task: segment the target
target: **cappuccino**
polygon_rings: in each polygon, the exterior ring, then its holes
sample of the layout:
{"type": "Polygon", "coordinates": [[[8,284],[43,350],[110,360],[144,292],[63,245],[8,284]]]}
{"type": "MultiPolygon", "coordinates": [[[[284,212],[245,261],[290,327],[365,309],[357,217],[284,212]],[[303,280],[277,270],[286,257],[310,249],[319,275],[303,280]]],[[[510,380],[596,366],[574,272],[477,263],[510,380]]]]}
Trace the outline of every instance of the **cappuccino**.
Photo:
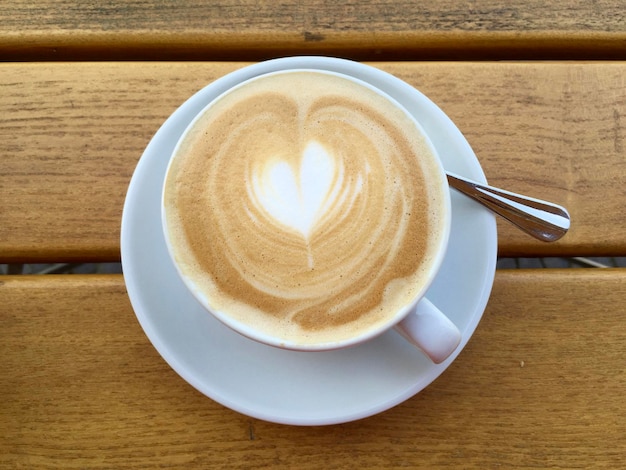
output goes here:
{"type": "Polygon", "coordinates": [[[426,288],[445,240],[448,196],[443,174],[434,151],[413,119],[392,100],[361,82],[333,73],[305,70],[280,72],[257,77],[232,89],[211,103],[184,133],[172,157],[163,192],[164,227],[169,248],[177,268],[195,294],[216,316],[235,328],[275,339],[274,344],[297,348],[336,343],[378,332],[403,313],[426,288]]]}

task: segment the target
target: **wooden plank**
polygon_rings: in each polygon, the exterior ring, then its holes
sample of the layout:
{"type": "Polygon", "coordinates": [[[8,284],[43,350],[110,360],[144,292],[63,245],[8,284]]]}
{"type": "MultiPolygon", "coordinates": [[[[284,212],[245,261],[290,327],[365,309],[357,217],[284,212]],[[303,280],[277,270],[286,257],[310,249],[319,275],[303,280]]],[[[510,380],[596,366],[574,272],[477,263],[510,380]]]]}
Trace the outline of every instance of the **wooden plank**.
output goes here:
{"type": "Polygon", "coordinates": [[[626,30],[623,1],[582,2],[571,0],[547,2],[539,0],[488,0],[474,1],[450,0],[425,1],[405,0],[377,0],[357,2],[347,0],[269,1],[245,0],[223,0],[208,2],[200,0],[166,1],[162,0],[95,2],[76,2],[72,0],[14,0],[0,5],[0,60],[196,59],[231,60],[235,58],[253,60],[287,54],[312,53],[332,54],[360,59],[439,59],[498,58],[502,59],[575,58],[625,58],[626,30]]]}
{"type": "MultiPolygon", "coordinates": [[[[3,194],[0,209],[0,262],[91,260],[119,260],[119,227],[124,197],[132,172],[148,141],[163,122],[189,95],[219,77],[246,64],[238,63],[16,63],[0,65],[0,185],[3,194]]],[[[506,224],[500,224],[500,254],[504,256],[626,255],[626,80],[626,62],[578,63],[450,63],[382,62],[373,64],[406,80],[430,97],[455,121],[477,153],[491,184],[565,205],[571,210],[573,229],[562,241],[552,244],[537,242],[506,224]]]]}
{"type": "Polygon", "coordinates": [[[276,425],[246,417],[214,403],[187,384],[166,365],[145,337],[133,314],[121,276],[10,276],[0,279],[1,372],[0,377],[0,468],[151,468],[155,466],[197,468],[268,466],[279,468],[387,468],[405,466],[413,468],[623,468],[626,451],[626,403],[622,397],[626,386],[626,335],[620,310],[626,302],[624,269],[499,270],[488,308],[472,340],[453,365],[426,390],[393,409],[371,418],[336,426],[303,428],[276,425]]]}
{"type": "Polygon", "coordinates": [[[0,259],[22,261],[53,260],[98,260],[107,261],[119,259],[119,232],[123,202],[131,175],[147,143],[166,118],[190,95],[207,83],[237,68],[236,64],[203,66],[181,63],[173,66],[177,73],[172,74],[170,65],[112,63],[102,64],[33,64],[5,64],[0,67],[0,154],[3,160],[0,169],[0,186],[3,190],[0,218],[0,259]]]}

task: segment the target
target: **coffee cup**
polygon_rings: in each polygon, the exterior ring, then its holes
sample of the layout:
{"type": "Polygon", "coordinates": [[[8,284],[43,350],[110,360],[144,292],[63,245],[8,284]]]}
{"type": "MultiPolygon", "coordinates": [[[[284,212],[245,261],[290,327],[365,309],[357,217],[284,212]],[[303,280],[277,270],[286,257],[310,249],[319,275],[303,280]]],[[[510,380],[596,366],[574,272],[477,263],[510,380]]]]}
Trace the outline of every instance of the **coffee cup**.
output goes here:
{"type": "Polygon", "coordinates": [[[437,363],[444,361],[457,347],[461,337],[457,328],[425,295],[445,256],[450,229],[451,210],[448,182],[435,148],[417,121],[401,105],[373,85],[346,74],[299,66],[256,76],[231,87],[206,106],[185,129],[171,156],[162,192],[162,221],[167,248],[177,271],[187,288],[209,313],[240,334],[271,346],[303,351],[320,351],[344,348],[364,342],[393,328],[437,363]]]}

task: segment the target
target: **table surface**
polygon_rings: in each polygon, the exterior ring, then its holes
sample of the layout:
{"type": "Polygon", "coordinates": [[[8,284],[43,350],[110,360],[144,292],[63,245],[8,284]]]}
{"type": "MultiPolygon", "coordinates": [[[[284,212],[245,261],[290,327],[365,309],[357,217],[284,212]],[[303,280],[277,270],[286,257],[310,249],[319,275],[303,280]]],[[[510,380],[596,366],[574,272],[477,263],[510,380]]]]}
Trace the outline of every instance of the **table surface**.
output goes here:
{"type": "MultiPolygon", "coordinates": [[[[296,54],[324,54],[361,60],[400,77],[426,94],[453,119],[475,151],[491,184],[565,205],[572,214],[572,230],[559,243],[539,243],[498,221],[500,256],[626,256],[626,1],[525,1],[282,1],[223,0],[217,1],[74,2],[69,0],[18,0],[0,4],[0,263],[119,261],[120,216],[128,183],[145,146],[165,119],[191,94],[217,78],[259,59],[296,54]]],[[[272,424],[235,413],[200,394],[169,368],[147,339],[133,314],[122,275],[0,276],[0,468],[282,467],[287,468],[622,468],[626,466],[626,330],[624,326],[626,269],[601,269],[498,270],[489,304],[474,336],[455,362],[432,385],[397,407],[370,418],[334,426],[300,427],[272,424]]]]}

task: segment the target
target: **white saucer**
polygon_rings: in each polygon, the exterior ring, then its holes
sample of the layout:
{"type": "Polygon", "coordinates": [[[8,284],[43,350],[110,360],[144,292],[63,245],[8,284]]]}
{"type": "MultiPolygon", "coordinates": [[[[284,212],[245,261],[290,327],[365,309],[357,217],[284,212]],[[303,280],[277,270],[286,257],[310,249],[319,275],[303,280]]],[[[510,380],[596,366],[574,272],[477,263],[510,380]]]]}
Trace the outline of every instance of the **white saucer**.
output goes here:
{"type": "Polygon", "coordinates": [[[452,231],[447,254],[439,274],[427,295],[462,331],[461,345],[447,361],[438,365],[432,363],[393,330],[364,344],[345,350],[314,353],[286,351],[259,344],[234,333],[203,310],[179,279],[167,253],[161,227],[160,208],[161,187],[169,157],[179,137],[192,118],[210,101],[235,83],[260,74],[287,68],[318,68],[356,76],[380,88],[404,105],[420,122],[440,154],[446,170],[486,183],[480,165],[468,143],[447,116],[433,103],[406,83],[372,67],[338,59],[303,57],[267,61],[238,70],[212,83],[187,100],[161,127],[150,142],[138,164],[129,187],[123,213],[121,235],[121,254],[127,291],[139,321],[149,339],[169,365],[189,383],[210,398],[238,412],[267,421],[301,425],[316,425],[340,423],[367,417],[393,407],[421,391],[446,369],[466,344],[476,328],[489,298],[495,272],[497,249],[496,223],[492,214],[463,196],[452,191],[452,231]]]}

